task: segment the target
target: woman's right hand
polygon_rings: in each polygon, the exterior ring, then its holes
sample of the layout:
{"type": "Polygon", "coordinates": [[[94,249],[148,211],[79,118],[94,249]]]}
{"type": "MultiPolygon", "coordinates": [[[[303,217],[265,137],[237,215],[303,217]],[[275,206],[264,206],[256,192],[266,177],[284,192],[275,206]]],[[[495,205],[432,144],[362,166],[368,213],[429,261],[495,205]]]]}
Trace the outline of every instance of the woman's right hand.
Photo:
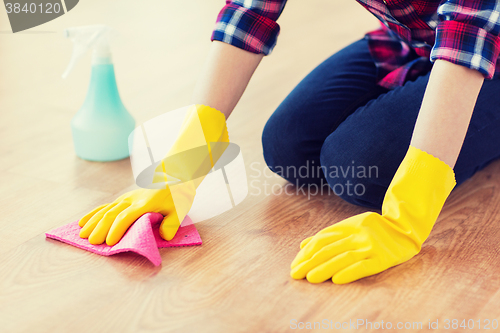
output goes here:
{"type": "Polygon", "coordinates": [[[91,244],[102,244],[105,240],[108,245],[113,246],[121,239],[131,225],[141,216],[146,213],[151,212],[161,213],[164,217],[160,227],[160,234],[162,238],[168,241],[174,237],[181,223],[190,209],[194,200],[196,190],[192,182],[186,182],[162,189],[139,189],[128,192],[122,195],[111,203],[102,205],[89,212],[79,220],[79,226],[82,227],[80,234],[80,238],[87,238],[91,244]]]}

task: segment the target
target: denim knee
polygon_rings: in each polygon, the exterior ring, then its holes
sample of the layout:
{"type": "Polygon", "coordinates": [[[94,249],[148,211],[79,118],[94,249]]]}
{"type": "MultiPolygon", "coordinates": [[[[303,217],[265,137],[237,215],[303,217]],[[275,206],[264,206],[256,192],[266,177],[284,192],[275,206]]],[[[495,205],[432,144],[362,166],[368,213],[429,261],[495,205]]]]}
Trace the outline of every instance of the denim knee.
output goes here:
{"type": "Polygon", "coordinates": [[[390,179],[386,181],[380,171],[386,166],[380,164],[382,161],[370,153],[370,149],[356,149],[355,145],[349,145],[341,144],[334,135],[330,135],[326,140],[321,151],[320,160],[326,180],[333,192],[347,202],[357,205],[374,209],[381,209],[382,203],[390,181],[390,179]]]}
{"type": "Polygon", "coordinates": [[[270,170],[292,183],[297,185],[315,183],[325,182],[322,173],[317,172],[320,168],[319,153],[319,149],[315,155],[311,150],[306,138],[295,128],[297,124],[292,123],[297,120],[283,112],[275,113],[269,119],[264,128],[262,135],[263,154],[266,163],[270,170]]]}

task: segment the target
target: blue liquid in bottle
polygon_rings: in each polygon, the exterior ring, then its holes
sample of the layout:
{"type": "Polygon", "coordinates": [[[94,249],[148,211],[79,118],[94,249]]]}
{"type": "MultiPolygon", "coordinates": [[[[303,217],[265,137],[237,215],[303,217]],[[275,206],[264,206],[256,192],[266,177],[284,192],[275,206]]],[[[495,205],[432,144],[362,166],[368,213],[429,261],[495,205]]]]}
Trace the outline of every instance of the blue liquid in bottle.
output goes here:
{"type": "Polygon", "coordinates": [[[134,130],[135,122],[133,118],[125,108],[120,98],[117,87],[115,78],[114,67],[112,63],[98,63],[92,65],[91,79],[87,95],[83,105],[71,121],[72,134],[76,153],[79,157],[86,160],[103,162],[123,159],[129,156],[128,139],[129,134],[134,130]]]}

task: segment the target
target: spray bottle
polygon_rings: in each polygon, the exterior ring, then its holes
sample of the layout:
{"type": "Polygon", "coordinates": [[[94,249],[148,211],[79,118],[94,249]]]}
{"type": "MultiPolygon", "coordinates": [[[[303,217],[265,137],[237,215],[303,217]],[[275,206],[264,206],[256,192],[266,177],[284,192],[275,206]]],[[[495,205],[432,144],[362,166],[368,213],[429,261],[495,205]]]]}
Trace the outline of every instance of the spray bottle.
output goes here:
{"type": "Polygon", "coordinates": [[[72,133],[76,155],[83,159],[93,161],[113,161],[129,157],[128,140],[129,134],[134,130],[135,122],[122,103],[118,92],[109,44],[115,32],[105,25],[94,25],[81,27],[69,28],[64,31],[65,36],[73,41],[74,46],[71,60],[62,77],[66,78],[76,63],[88,50],[93,49],[91,77],[87,95],[83,105],[71,121],[72,133]]]}

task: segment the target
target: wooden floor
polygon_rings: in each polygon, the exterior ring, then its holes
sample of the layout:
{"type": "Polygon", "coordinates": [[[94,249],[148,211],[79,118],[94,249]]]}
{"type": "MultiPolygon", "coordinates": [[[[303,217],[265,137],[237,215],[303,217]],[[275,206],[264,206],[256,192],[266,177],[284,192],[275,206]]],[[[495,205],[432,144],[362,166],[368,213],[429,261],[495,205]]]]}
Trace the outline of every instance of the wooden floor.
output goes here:
{"type": "MultiPolygon", "coordinates": [[[[103,257],[45,238],[44,232],[77,219],[94,207],[134,187],[129,160],[103,164],[80,160],[74,155],[69,122],[84,100],[90,72],[90,55],[84,58],[65,81],[60,77],[69,60],[72,44],[62,36],[62,28],[103,22],[115,28],[121,33],[113,47],[116,72],[122,99],[138,123],[187,104],[210,45],[210,35],[216,16],[225,1],[190,0],[110,1],[84,0],[66,15],[23,33],[11,34],[5,11],[0,17],[0,332],[288,332],[301,322],[319,322],[339,327],[342,322],[370,321],[373,329],[344,325],[342,332],[376,332],[377,323],[422,322],[422,329],[400,329],[401,332],[426,331],[429,321],[439,321],[440,332],[481,332],[489,320],[500,318],[500,163],[491,164],[453,192],[421,254],[406,263],[378,275],[347,285],[339,286],[328,282],[318,285],[289,278],[289,265],[299,249],[300,241],[330,224],[366,210],[332,196],[266,195],[252,188],[246,200],[234,209],[208,221],[196,224],[204,243],[201,247],[162,249],[163,266],[157,267],[138,255],[126,254],[103,257]],[[447,320],[475,320],[475,330],[444,328],[447,320]]],[[[321,61],[377,26],[377,21],[353,0],[310,0],[289,2],[278,22],[282,28],[277,47],[271,56],[264,59],[230,120],[232,140],[241,147],[249,175],[261,183],[284,184],[281,179],[258,174],[248,166],[264,170],[260,134],[267,118],[299,81],[321,61]]]]}

